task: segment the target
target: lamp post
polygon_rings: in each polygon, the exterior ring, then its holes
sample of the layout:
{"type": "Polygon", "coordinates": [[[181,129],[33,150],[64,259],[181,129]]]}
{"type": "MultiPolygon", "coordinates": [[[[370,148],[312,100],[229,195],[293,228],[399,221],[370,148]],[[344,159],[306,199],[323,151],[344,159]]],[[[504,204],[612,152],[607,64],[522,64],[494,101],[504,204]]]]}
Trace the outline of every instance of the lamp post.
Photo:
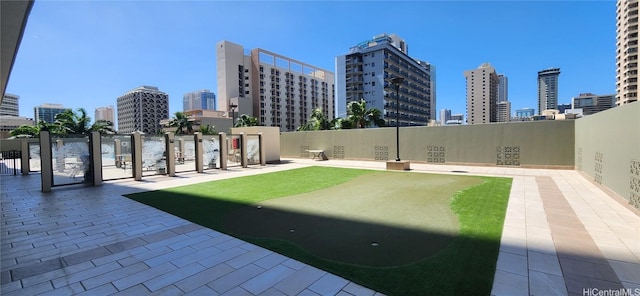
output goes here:
{"type": "Polygon", "coordinates": [[[396,153],[397,151],[396,161],[400,161],[399,146],[399,89],[404,79],[405,78],[399,77],[395,77],[391,79],[391,84],[395,87],[396,95],[396,148],[396,153]]]}
{"type": "Polygon", "coordinates": [[[235,127],[235,108],[238,107],[236,104],[231,103],[229,106],[231,108],[232,116],[232,127],[235,127]]]}

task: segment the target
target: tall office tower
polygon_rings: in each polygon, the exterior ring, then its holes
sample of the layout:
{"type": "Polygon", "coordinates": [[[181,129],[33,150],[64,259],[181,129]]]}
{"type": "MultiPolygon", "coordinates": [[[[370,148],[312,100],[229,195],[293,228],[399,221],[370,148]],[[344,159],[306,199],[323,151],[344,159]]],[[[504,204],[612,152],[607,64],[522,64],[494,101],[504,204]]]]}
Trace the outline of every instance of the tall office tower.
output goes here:
{"type": "Polygon", "coordinates": [[[334,73],[281,55],[258,48],[251,50],[249,54],[245,56],[243,46],[227,41],[220,41],[217,45],[218,111],[234,112],[257,117],[259,125],[279,127],[281,131],[292,131],[305,124],[315,108],[320,108],[329,121],[333,119],[334,109],[334,73]]]}
{"type": "Polygon", "coordinates": [[[502,74],[498,74],[498,97],[497,102],[501,102],[508,101],[508,77],[502,74]]]}
{"type": "Polygon", "coordinates": [[[183,96],[183,111],[200,110],[216,110],[216,97],[214,93],[209,90],[205,89],[202,90],[186,93],[183,96]]]}
{"type": "Polygon", "coordinates": [[[436,106],[436,67],[430,63],[418,60],[416,60],[419,64],[423,66],[429,72],[430,80],[430,116],[430,120],[436,120],[436,115],[437,111],[436,106]]]}
{"type": "Polygon", "coordinates": [[[639,0],[617,0],[616,45],[617,49],[616,60],[616,105],[621,105],[637,101],[638,97],[638,26],[639,0]]]}
{"type": "Polygon", "coordinates": [[[114,114],[114,106],[112,105],[108,105],[110,106],[99,107],[95,109],[95,116],[94,120],[97,121],[108,121],[114,123],[115,119],[114,114]]]}
{"type": "Polygon", "coordinates": [[[543,110],[553,109],[557,109],[558,99],[558,79],[560,72],[560,68],[550,68],[538,72],[538,114],[542,114],[543,110]]]}
{"type": "Polygon", "coordinates": [[[497,118],[497,122],[510,122],[511,120],[510,111],[511,113],[511,102],[507,101],[500,101],[502,102],[497,102],[496,106],[497,118]]]}
{"type": "Polygon", "coordinates": [[[597,95],[590,93],[583,93],[576,97],[572,98],[572,109],[583,109],[583,115],[589,115],[609,109],[616,105],[616,100],[615,95],[597,95]]]}
{"type": "Polygon", "coordinates": [[[440,125],[446,125],[447,121],[451,119],[451,110],[449,109],[442,109],[440,112],[440,125]]]}
{"type": "Polygon", "coordinates": [[[484,63],[474,70],[465,71],[464,75],[466,79],[467,121],[468,124],[480,124],[484,123],[497,122],[497,110],[498,76],[494,68],[488,63],[484,63]]]}
{"type": "Polygon", "coordinates": [[[160,120],[169,118],[169,98],[167,94],[161,91],[157,87],[151,86],[141,86],[132,90],[117,98],[117,120],[119,133],[131,133],[135,131],[140,131],[144,133],[154,135],[158,134],[161,130],[160,120]]]}
{"type": "Polygon", "coordinates": [[[46,103],[39,106],[34,107],[34,119],[36,123],[42,121],[49,123],[54,123],[56,115],[70,109],[71,108],[66,108],[60,104],[52,104],[46,103]]]}
{"type": "Polygon", "coordinates": [[[407,45],[404,41],[395,35],[383,34],[350,48],[349,53],[336,57],[336,117],[346,117],[348,103],[354,101],[365,100],[368,108],[375,108],[380,110],[387,125],[395,126],[396,118],[396,91],[390,80],[396,77],[404,78],[399,90],[399,125],[405,126],[416,125],[427,125],[431,119],[435,120],[435,96],[432,89],[432,76],[435,76],[435,66],[412,58],[405,53],[407,45]]]}
{"type": "Polygon", "coordinates": [[[19,116],[19,97],[20,96],[12,94],[6,93],[5,94],[1,103],[0,104],[0,116],[4,115],[9,116],[19,116]]]}

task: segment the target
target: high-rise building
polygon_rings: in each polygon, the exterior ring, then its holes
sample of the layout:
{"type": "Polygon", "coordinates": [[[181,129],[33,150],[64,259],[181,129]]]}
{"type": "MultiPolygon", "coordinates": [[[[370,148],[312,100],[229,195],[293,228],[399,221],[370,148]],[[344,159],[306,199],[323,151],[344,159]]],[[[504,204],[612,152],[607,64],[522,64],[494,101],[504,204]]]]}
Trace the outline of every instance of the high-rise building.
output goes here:
{"type": "Polygon", "coordinates": [[[484,63],[476,69],[465,71],[464,75],[466,79],[467,124],[479,124],[484,123],[497,122],[497,108],[498,76],[494,68],[488,63],[484,63]]]}
{"type": "Polygon", "coordinates": [[[252,50],[246,56],[243,46],[227,41],[220,41],[217,45],[218,111],[233,112],[257,117],[259,125],[279,127],[281,131],[292,131],[305,124],[311,115],[313,110],[319,108],[329,120],[333,119],[334,109],[334,73],[272,52],[257,48],[252,50]]]}
{"type": "Polygon", "coordinates": [[[436,111],[435,102],[435,67],[429,63],[412,58],[407,54],[408,48],[406,42],[394,34],[390,35],[382,34],[350,48],[349,53],[336,57],[336,117],[345,117],[347,113],[347,106],[350,102],[364,100],[369,108],[374,108],[380,110],[387,124],[395,127],[396,117],[396,92],[390,80],[397,77],[404,78],[399,91],[399,125],[405,126],[416,125],[427,125],[431,119],[435,120],[436,111]]]}
{"type": "Polygon", "coordinates": [[[19,97],[20,96],[12,94],[6,93],[5,94],[1,103],[0,104],[0,116],[19,116],[19,97]]]}
{"type": "Polygon", "coordinates": [[[39,106],[34,107],[34,119],[36,123],[42,121],[49,123],[53,123],[55,120],[55,116],[60,113],[70,109],[65,107],[61,104],[54,104],[46,103],[39,106]]]}
{"type": "Polygon", "coordinates": [[[572,109],[583,109],[583,115],[589,115],[612,108],[616,105],[616,98],[614,94],[606,95],[597,95],[590,93],[583,93],[576,97],[572,98],[572,109]]]}
{"type": "Polygon", "coordinates": [[[497,122],[507,122],[511,121],[511,102],[507,101],[500,101],[502,102],[497,102],[496,106],[497,118],[497,122]]]}
{"type": "Polygon", "coordinates": [[[566,110],[572,109],[572,104],[559,104],[557,105],[557,109],[559,113],[560,114],[564,114],[566,110]]]}
{"type": "Polygon", "coordinates": [[[516,116],[512,117],[511,121],[527,121],[532,120],[532,119],[535,114],[535,109],[531,108],[522,108],[520,109],[516,109],[515,111],[515,115],[516,116]]]}
{"type": "Polygon", "coordinates": [[[621,105],[637,101],[638,97],[638,26],[639,0],[617,0],[616,11],[617,16],[616,29],[616,45],[617,49],[616,60],[616,104],[621,105]]]}
{"type": "Polygon", "coordinates": [[[135,131],[140,131],[144,133],[153,135],[158,134],[161,130],[160,120],[169,118],[169,98],[167,94],[161,91],[157,87],[151,86],[141,86],[132,90],[117,98],[117,115],[118,129],[119,133],[131,133],[135,131]]]}
{"type": "Polygon", "coordinates": [[[106,121],[114,123],[115,119],[114,114],[114,106],[112,105],[108,105],[110,106],[99,107],[95,109],[95,121],[106,121]]]}
{"type": "Polygon", "coordinates": [[[449,109],[442,109],[440,112],[440,124],[442,125],[446,125],[447,121],[451,119],[451,110],[449,109]]]}
{"type": "Polygon", "coordinates": [[[542,114],[543,110],[557,110],[558,98],[558,79],[560,72],[560,68],[550,68],[538,72],[538,114],[542,114]]]}
{"type": "Polygon", "coordinates": [[[502,74],[498,74],[498,97],[497,102],[501,102],[508,101],[508,77],[502,74]]]}
{"type": "Polygon", "coordinates": [[[196,91],[183,94],[183,111],[200,110],[216,110],[216,97],[214,93],[206,89],[196,91]]]}

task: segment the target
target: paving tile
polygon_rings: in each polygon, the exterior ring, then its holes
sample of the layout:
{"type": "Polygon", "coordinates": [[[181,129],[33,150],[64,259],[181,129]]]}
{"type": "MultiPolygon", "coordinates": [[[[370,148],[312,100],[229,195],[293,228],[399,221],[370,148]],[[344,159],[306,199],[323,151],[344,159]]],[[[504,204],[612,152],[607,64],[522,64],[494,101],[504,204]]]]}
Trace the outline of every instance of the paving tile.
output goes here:
{"type": "Polygon", "coordinates": [[[289,258],[280,254],[276,253],[272,253],[254,262],[254,264],[261,267],[265,269],[269,269],[288,260],[289,258]]]}
{"type": "Polygon", "coordinates": [[[35,295],[52,291],[54,288],[51,284],[51,282],[45,282],[39,284],[33,285],[29,287],[16,290],[9,292],[2,291],[2,295],[5,296],[16,296],[31,295],[35,295]]]}
{"type": "Polygon", "coordinates": [[[69,266],[40,274],[25,278],[21,280],[23,286],[28,287],[32,285],[38,284],[72,274],[84,271],[96,267],[93,263],[89,262],[86,262],[71,266],[69,266]]]}
{"type": "Polygon", "coordinates": [[[88,296],[97,295],[110,295],[115,293],[119,291],[110,283],[108,283],[92,289],[90,289],[82,293],[76,294],[79,295],[90,295],[88,296]]]}
{"type": "Polygon", "coordinates": [[[216,296],[221,295],[212,289],[207,286],[202,286],[185,294],[183,295],[188,296],[216,296]]]}
{"type": "Polygon", "coordinates": [[[347,292],[353,295],[364,296],[372,296],[377,292],[375,291],[370,289],[351,282],[351,283],[347,284],[347,286],[343,288],[343,291],[347,292]]]}
{"type": "Polygon", "coordinates": [[[144,284],[150,291],[154,292],[179,281],[205,270],[205,267],[201,265],[196,262],[190,264],[171,272],[161,275],[150,280],[144,282],[144,284]]]}
{"type": "MultiPolygon", "coordinates": [[[[81,283],[76,282],[66,286],[54,289],[55,290],[45,292],[44,294],[48,296],[53,296],[58,295],[60,296],[77,295],[84,293],[86,291],[82,285],[81,283]]],[[[95,295],[97,294],[93,294],[91,295],[95,295]]]]}
{"type": "Polygon", "coordinates": [[[189,247],[185,247],[185,248],[166,253],[146,260],[144,262],[151,267],[157,266],[164,263],[174,260],[179,259],[179,258],[196,252],[196,250],[189,247]]]}
{"type": "Polygon", "coordinates": [[[185,278],[176,282],[175,285],[179,288],[184,292],[190,292],[194,290],[198,289],[213,281],[230,273],[237,270],[225,264],[219,264],[215,266],[210,268],[209,268],[191,276],[185,278]]]}
{"type": "Polygon", "coordinates": [[[283,293],[276,289],[272,288],[269,289],[258,295],[261,296],[287,296],[287,295],[283,293]]]}
{"type": "Polygon", "coordinates": [[[567,289],[562,275],[549,274],[541,272],[535,271],[531,271],[529,274],[529,290],[531,295],[568,295],[567,289]]]}
{"type": "Polygon", "coordinates": [[[140,238],[133,238],[127,240],[110,244],[103,246],[113,254],[121,252],[128,250],[147,244],[145,241],[140,238]]]}
{"type": "Polygon", "coordinates": [[[305,266],[297,272],[292,274],[288,277],[282,280],[280,283],[276,284],[275,288],[283,292],[288,295],[296,295],[300,293],[306,289],[310,286],[315,282],[327,274],[327,272],[311,266],[305,266]]]}
{"type": "Polygon", "coordinates": [[[123,266],[127,266],[133,264],[150,259],[151,258],[159,256],[174,251],[166,247],[156,248],[152,250],[149,250],[145,248],[147,251],[139,253],[117,260],[117,262],[123,266]]]}
{"type": "Polygon", "coordinates": [[[11,273],[11,277],[13,281],[19,280],[36,275],[59,269],[60,269],[67,265],[60,259],[54,260],[50,260],[42,262],[32,264],[22,267],[16,268],[10,271],[11,273]]]}
{"type": "Polygon", "coordinates": [[[500,270],[496,270],[491,295],[496,296],[529,296],[529,288],[528,277],[512,273],[507,272],[500,270]]]}
{"type": "Polygon", "coordinates": [[[256,248],[244,254],[238,256],[226,262],[229,266],[236,268],[240,268],[244,266],[252,263],[272,253],[271,251],[261,248],[256,248]]]}
{"type": "Polygon", "coordinates": [[[525,276],[527,276],[528,272],[528,266],[527,257],[505,252],[499,252],[496,268],[498,270],[500,270],[525,276]]]}
{"type": "Polygon", "coordinates": [[[247,251],[239,248],[233,248],[228,250],[217,253],[213,255],[200,260],[199,263],[206,267],[212,267],[237,257],[243,254],[247,253],[247,251]]]}
{"type": "Polygon", "coordinates": [[[235,287],[227,292],[220,295],[227,296],[253,296],[255,295],[245,290],[240,287],[235,287]]]}
{"type": "Polygon", "coordinates": [[[150,291],[142,284],[138,284],[136,285],[128,288],[113,294],[115,296],[115,295],[120,296],[135,296],[146,295],[150,294],[150,291]]]}
{"type": "Polygon", "coordinates": [[[552,255],[529,251],[528,254],[528,269],[548,274],[554,274],[552,275],[562,276],[562,272],[558,258],[556,256],[552,255]]]}
{"type": "Polygon", "coordinates": [[[172,295],[179,296],[185,294],[176,287],[172,285],[170,285],[149,294],[148,295],[170,296],[172,295]]]}
{"type": "Polygon", "coordinates": [[[331,274],[326,274],[317,281],[310,286],[309,285],[309,290],[310,290],[322,295],[333,295],[337,293],[348,284],[348,281],[335,275],[331,274]]]}
{"type": "Polygon", "coordinates": [[[111,282],[120,291],[134,286],[164,274],[177,270],[177,267],[168,262],[158,266],[148,269],[118,280],[111,282]]]}
{"type": "Polygon", "coordinates": [[[630,262],[626,262],[610,260],[608,262],[616,274],[620,281],[640,285],[640,263],[630,262]]]}
{"type": "Polygon", "coordinates": [[[250,264],[245,266],[222,277],[212,282],[207,285],[214,290],[219,293],[225,293],[230,290],[263,272],[265,270],[255,265],[250,264]]]}
{"type": "Polygon", "coordinates": [[[101,286],[105,284],[137,273],[146,270],[150,268],[143,263],[138,263],[125,267],[121,268],[81,281],[82,285],[88,290],[101,286]]]}
{"type": "Polygon", "coordinates": [[[0,290],[1,293],[8,293],[13,291],[18,290],[23,288],[21,282],[19,281],[13,281],[15,282],[11,282],[4,284],[1,285],[0,290]]]}
{"type": "Polygon", "coordinates": [[[272,287],[286,278],[290,275],[296,271],[283,265],[278,265],[251,279],[241,285],[241,287],[255,295],[260,294],[272,287]]]}
{"type": "Polygon", "coordinates": [[[97,247],[99,248],[95,248],[83,251],[62,257],[62,259],[66,265],[73,265],[78,264],[84,262],[90,261],[90,260],[106,256],[111,254],[107,248],[101,247],[97,247]]]}

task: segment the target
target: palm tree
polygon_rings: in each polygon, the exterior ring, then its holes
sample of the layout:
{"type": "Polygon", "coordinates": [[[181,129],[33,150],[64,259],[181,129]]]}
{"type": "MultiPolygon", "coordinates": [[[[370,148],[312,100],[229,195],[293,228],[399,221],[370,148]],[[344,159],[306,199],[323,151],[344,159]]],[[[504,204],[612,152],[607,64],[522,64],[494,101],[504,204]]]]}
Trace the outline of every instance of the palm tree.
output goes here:
{"type": "Polygon", "coordinates": [[[54,123],[57,127],[57,133],[64,134],[88,134],[91,130],[90,122],[91,118],[87,116],[86,111],[82,108],[78,108],[76,113],[70,109],[58,114],[54,118],[54,123]]]}
{"type": "Polygon", "coordinates": [[[13,137],[27,137],[32,138],[37,137],[41,129],[37,126],[26,125],[22,125],[22,126],[16,128],[10,131],[10,135],[13,137]]]}
{"type": "Polygon", "coordinates": [[[258,125],[257,118],[255,117],[249,116],[246,114],[242,114],[238,119],[234,127],[243,127],[256,126],[258,125]]]}
{"type": "Polygon", "coordinates": [[[92,124],[90,128],[90,131],[96,131],[100,133],[101,134],[113,134],[116,132],[113,128],[113,124],[111,121],[105,120],[98,120],[92,124]]]}
{"type": "Polygon", "coordinates": [[[317,108],[312,111],[312,113],[310,117],[304,125],[300,126],[297,130],[299,131],[322,130],[328,130],[332,128],[331,122],[328,119],[323,112],[321,108],[317,108]]]}
{"type": "Polygon", "coordinates": [[[200,126],[200,128],[199,132],[204,135],[217,135],[218,133],[215,128],[215,126],[207,125],[205,126],[200,126]]]}
{"type": "Polygon", "coordinates": [[[351,124],[352,128],[364,128],[368,127],[372,125],[380,127],[385,125],[385,121],[381,117],[381,113],[379,109],[373,108],[366,109],[366,103],[363,99],[359,101],[354,101],[350,102],[347,106],[347,119],[351,124]]]}
{"type": "Polygon", "coordinates": [[[175,112],[174,114],[174,118],[169,122],[169,126],[174,127],[176,127],[176,132],[174,132],[178,135],[180,134],[193,134],[193,119],[189,118],[185,113],[181,112],[175,112]],[[186,129],[186,133],[185,133],[185,129],[186,129]]]}

